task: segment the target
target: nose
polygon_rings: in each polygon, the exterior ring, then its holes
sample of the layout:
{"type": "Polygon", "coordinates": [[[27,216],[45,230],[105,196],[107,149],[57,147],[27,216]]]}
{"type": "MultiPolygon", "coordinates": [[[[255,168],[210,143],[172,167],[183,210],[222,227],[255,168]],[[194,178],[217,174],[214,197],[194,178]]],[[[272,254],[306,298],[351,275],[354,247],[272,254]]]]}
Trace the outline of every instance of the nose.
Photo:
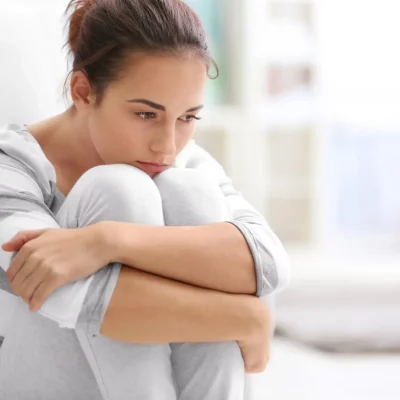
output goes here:
{"type": "Polygon", "coordinates": [[[164,155],[174,155],[176,152],[176,138],[175,125],[171,126],[165,126],[161,129],[154,133],[151,143],[150,147],[153,152],[160,153],[164,155]]]}

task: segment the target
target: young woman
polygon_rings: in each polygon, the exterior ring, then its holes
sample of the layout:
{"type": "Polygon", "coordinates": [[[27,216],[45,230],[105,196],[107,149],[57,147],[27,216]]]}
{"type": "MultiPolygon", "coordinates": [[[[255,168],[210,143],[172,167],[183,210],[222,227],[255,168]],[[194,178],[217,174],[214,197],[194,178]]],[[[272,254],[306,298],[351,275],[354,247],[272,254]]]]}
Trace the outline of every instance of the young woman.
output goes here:
{"type": "Polygon", "coordinates": [[[196,120],[200,119],[205,83],[213,62],[208,52],[204,31],[198,18],[182,0],[73,0],[70,5],[69,44],[73,57],[70,88],[73,105],[63,113],[41,122],[22,127],[10,125],[0,132],[0,265],[10,284],[9,290],[21,298],[1,349],[0,366],[0,398],[16,400],[90,400],[107,399],[204,400],[243,399],[244,373],[263,370],[267,361],[271,325],[268,311],[259,298],[287,284],[288,262],[281,244],[262,217],[236,191],[218,163],[192,141],[196,120]]]}

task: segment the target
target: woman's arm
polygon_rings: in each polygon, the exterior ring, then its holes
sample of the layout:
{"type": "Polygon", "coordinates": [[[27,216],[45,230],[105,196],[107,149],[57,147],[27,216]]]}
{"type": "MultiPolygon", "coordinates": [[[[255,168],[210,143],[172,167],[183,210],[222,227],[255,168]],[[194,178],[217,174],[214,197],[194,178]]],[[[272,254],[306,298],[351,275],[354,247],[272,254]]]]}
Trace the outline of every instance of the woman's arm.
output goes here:
{"type": "Polygon", "coordinates": [[[235,226],[229,223],[220,223],[198,226],[179,227],[175,226],[159,227],[116,222],[105,222],[100,224],[99,228],[105,232],[106,242],[112,253],[111,259],[147,272],[193,285],[229,293],[246,294],[256,294],[256,279],[253,260],[247,244],[243,236],[235,226]]]}
{"type": "Polygon", "coordinates": [[[152,344],[182,342],[201,342],[245,340],[263,331],[268,332],[269,320],[267,310],[260,300],[252,296],[227,294],[207,289],[199,288],[153,275],[128,267],[122,267],[121,272],[101,326],[101,334],[117,340],[132,343],[152,344]]]}
{"type": "Polygon", "coordinates": [[[225,198],[226,204],[232,216],[230,223],[219,223],[207,225],[187,227],[154,227],[129,224],[109,223],[104,231],[110,232],[107,241],[114,252],[114,260],[150,273],[198,286],[233,293],[267,295],[287,285],[289,276],[289,261],[281,242],[268,225],[263,216],[254,209],[236,190],[220,165],[205,151],[205,150],[193,145],[186,168],[193,168],[208,174],[211,179],[216,179],[225,198]]]}
{"type": "Polygon", "coordinates": [[[250,373],[262,372],[268,363],[272,326],[269,311],[261,301],[253,296],[227,294],[195,287],[156,276],[127,267],[122,267],[117,283],[100,328],[101,334],[113,339],[130,343],[156,344],[160,343],[191,342],[237,341],[243,355],[246,371],[250,373]]]}
{"type": "MultiPolygon", "coordinates": [[[[268,312],[262,308],[261,302],[250,296],[235,296],[199,289],[124,267],[112,263],[85,279],[79,278],[68,284],[68,279],[54,292],[49,296],[39,311],[41,315],[58,323],[61,327],[84,330],[88,334],[96,335],[101,332],[118,340],[160,342],[197,340],[202,341],[229,339],[239,341],[245,358],[249,348],[255,360],[260,360],[260,346],[265,348],[269,322],[268,312]]],[[[52,183],[55,179],[54,171],[44,158],[40,150],[31,144],[30,139],[12,131],[0,132],[0,243],[5,243],[19,231],[55,228],[52,233],[61,232],[48,206],[52,200],[52,183]]],[[[5,274],[9,269],[14,254],[0,247],[0,267],[5,274]]]]}

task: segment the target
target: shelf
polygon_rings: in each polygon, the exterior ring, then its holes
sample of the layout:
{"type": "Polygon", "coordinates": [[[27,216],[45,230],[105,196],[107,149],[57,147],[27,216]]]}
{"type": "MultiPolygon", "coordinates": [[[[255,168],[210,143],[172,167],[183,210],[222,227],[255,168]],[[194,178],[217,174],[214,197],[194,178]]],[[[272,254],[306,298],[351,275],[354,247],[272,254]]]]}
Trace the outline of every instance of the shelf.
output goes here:
{"type": "Polygon", "coordinates": [[[313,240],[313,210],[314,204],[313,200],[301,198],[267,198],[266,202],[267,210],[267,218],[271,227],[281,240],[285,243],[289,242],[296,243],[307,243],[313,240]]]}
{"type": "Polygon", "coordinates": [[[272,228],[284,242],[306,244],[314,241],[317,232],[319,194],[318,189],[318,175],[315,170],[319,140],[320,118],[318,114],[317,80],[318,76],[318,51],[315,35],[315,0],[233,0],[224,0],[225,6],[236,10],[227,20],[228,25],[227,34],[229,46],[229,71],[233,105],[207,107],[197,130],[197,142],[211,152],[224,167],[248,200],[266,216],[272,228]],[[264,183],[256,186],[251,180],[264,183]]]}

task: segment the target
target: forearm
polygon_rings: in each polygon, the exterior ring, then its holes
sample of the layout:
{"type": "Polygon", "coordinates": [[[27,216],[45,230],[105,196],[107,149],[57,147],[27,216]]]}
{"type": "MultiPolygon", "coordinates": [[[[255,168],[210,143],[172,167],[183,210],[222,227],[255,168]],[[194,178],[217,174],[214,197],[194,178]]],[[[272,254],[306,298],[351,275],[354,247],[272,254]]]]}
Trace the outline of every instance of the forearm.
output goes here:
{"type": "Polygon", "coordinates": [[[270,323],[269,312],[260,300],[252,296],[228,294],[206,289],[199,288],[153,275],[127,267],[122,267],[121,273],[103,321],[101,332],[104,336],[117,340],[130,343],[149,344],[184,342],[205,342],[245,340],[254,335],[270,323]]]}
{"type": "Polygon", "coordinates": [[[111,232],[110,239],[114,248],[116,261],[136,268],[140,270],[193,285],[230,293],[245,294],[254,294],[256,290],[256,281],[254,264],[252,256],[245,239],[239,230],[233,225],[229,223],[219,223],[199,226],[177,227],[162,227],[146,226],[114,222],[107,222],[107,231],[111,232]]]}

